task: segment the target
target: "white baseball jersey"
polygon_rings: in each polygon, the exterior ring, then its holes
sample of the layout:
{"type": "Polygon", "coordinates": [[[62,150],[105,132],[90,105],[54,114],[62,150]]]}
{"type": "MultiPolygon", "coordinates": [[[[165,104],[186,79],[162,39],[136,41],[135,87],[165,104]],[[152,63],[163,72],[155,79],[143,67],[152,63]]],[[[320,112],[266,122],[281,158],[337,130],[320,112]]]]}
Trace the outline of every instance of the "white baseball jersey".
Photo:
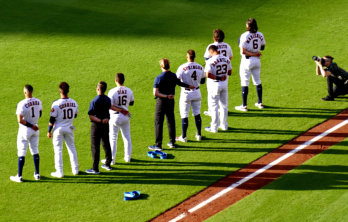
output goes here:
{"type": "MultiPolygon", "coordinates": [[[[262,33],[260,32],[252,33],[248,31],[244,33],[243,33],[240,38],[239,41],[239,46],[241,50],[243,48],[250,52],[258,52],[261,50],[261,46],[265,45],[266,44],[265,39],[262,33]]],[[[245,58],[245,55],[241,53],[242,57],[245,58]]]]}
{"type": "MultiPolygon", "coordinates": [[[[32,97],[33,98],[28,98],[23,100],[18,103],[16,113],[18,115],[22,115],[24,120],[34,125],[35,124],[37,124],[38,120],[40,117],[40,112],[42,109],[42,104],[40,100],[36,98],[32,97]]],[[[26,127],[25,125],[19,124],[21,126],[26,127]]]]}
{"type": "MultiPolygon", "coordinates": [[[[24,125],[19,123],[19,128],[17,138],[17,154],[20,158],[20,156],[26,156],[28,145],[30,150],[31,154],[34,155],[39,153],[38,149],[39,137],[39,130],[35,131],[32,129],[24,125]]],[[[34,98],[27,98],[19,102],[17,106],[16,115],[22,115],[24,120],[34,125],[37,125],[38,120],[40,116],[40,112],[42,109],[42,104],[39,99],[32,97],[34,98]]]]}
{"type": "Polygon", "coordinates": [[[240,37],[239,41],[239,45],[242,58],[241,57],[240,72],[241,85],[244,86],[248,86],[249,84],[250,76],[252,75],[253,84],[255,85],[259,85],[261,84],[260,73],[261,65],[260,61],[260,57],[246,57],[243,53],[242,55],[242,50],[243,48],[250,52],[260,52],[262,45],[263,47],[266,43],[265,38],[261,32],[252,33],[248,31],[244,33],[240,37]]]}
{"type": "Polygon", "coordinates": [[[194,116],[199,115],[201,106],[201,95],[199,87],[201,79],[206,77],[205,76],[203,67],[199,64],[195,62],[188,62],[181,65],[178,69],[176,73],[178,79],[187,84],[192,85],[197,88],[192,90],[181,87],[181,94],[179,103],[180,111],[181,118],[187,118],[189,114],[190,108],[192,105],[192,111],[194,116]]]}
{"type": "Polygon", "coordinates": [[[51,110],[50,116],[56,118],[56,120],[54,124],[54,128],[63,127],[67,127],[72,126],[75,115],[78,114],[78,105],[76,101],[70,98],[62,98],[53,102],[51,110]]]}
{"type": "Polygon", "coordinates": [[[234,55],[233,54],[232,50],[229,44],[224,42],[216,42],[209,44],[205,52],[204,57],[206,60],[210,58],[211,58],[211,56],[208,49],[212,45],[216,45],[218,49],[218,52],[222,55],[227,56],[225,57],[230,58],[234,55]]]}
{"type": "MultiPolygon", "coordinates": [[[[132,90],[125,86],[119,86],[121,87],[116,87],[110,90],[108,94],[108,96],[111,100],[111,104],[114,106],[121,108],[128,111],[129,103],[135,100],[134,99],[134,98],[132,90]]],[[[110,109],[110,114],[114,114],[115,112],[111,110],[110,109]]]]}
{"type": "MultiPolygon", "coordinates": [[[[109,136],[112,155],[112,161],[115,162],[117,151],[117,145],[118,133],[120,129],[122,134],[124,145],[124,161],[129,162],[131,158],[132,149],[132,145],[130,131],[130,123],[129,116],[121,113],[117,113],[110,109],[109,136]]],[[[123,109],[128,111],[128,109],[130,102],[134,101],[134,96],[132,90],[125,86],[120,86],[114,88],[109,91],[108,95],[111,100],[112,105],[123,109]]]]}
{"type": "Polygon", "coordinates": [[[225,75],[227,77],[225,81],[221,81],[215,80],[208,78],[207,82],[209,82],[208,91],[208,98],[209,111],[212,118],[211,122],[211,126],[210,126],[212,130],[217,132],[219,126],[222,128],[227,129],[228,127],[227,119],[228,115],[228,73],[232,68],[230,60],[226,57],[220,54],[212,57],[206,61],[205,72],[213,74],[213,75],[221,77],[225,75]],[[220,117],[218,116],[220,112],[220,117]]]}
{"type": "MultiPolygon", "coordinates": [[[[208,72],[214,75],[221,77],[225,75],[228,77],[228,71],[232,70],[232,68],[230,60],[226,57],[220,54],[212,57],[208,60],[206,62],[205,70],[203,70],[207,73],[208,72]]],[[[228,82],[226,81],[221,81],[224,82],[228,82]]]]}

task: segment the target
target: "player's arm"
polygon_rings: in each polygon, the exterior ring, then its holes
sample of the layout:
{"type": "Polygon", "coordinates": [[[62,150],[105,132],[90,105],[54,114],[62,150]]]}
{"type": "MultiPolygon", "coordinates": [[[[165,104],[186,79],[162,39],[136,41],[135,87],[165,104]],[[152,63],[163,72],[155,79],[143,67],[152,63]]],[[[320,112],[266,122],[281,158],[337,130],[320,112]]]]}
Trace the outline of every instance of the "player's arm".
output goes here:
{"type": "Polygon", "coordinates": [[[243,55],[244,54],[246,56],[258,57],[262,55],[261,54],[260,52],[251,52],[244,48],[241,49],[243,55]]]}
{"type": "Polygon", "coordinates": [[[264,50],[265,49],[265,45],[261,45],[261,50],[264,50]]]}
{"type": "Polygon", "coordinates": [[[204,84],[206,79],[205,77],[203,78],[201,78],[200,83],[200,84],[204,84]]]}
{"type": "Polygon", "coordinates": [[[187,84],[183,82],[179,79],[177,77],[176,82],[176,84],[180,86],[180,87],[191,88],[189,89],[193,89],[196,87],[187,84]]]}
{"type": "Polygon", "coordinates": [[[134,105],[134,101],[130,101],[129,105],[132,106],[134,105]]]}
{"type": "Polygon", "coordinates": [[[19,114],[20,115],[17,115],[18,124],[19,123],[23,125],[36,131],[39,129],[38,126],[34,125],[30,123],[25,120],[24,121],[23,115],[19,114]]]}
{"type": "Polygon", "coordinates": [[[158,88],[153,88],[153,94],[155,97],[162,98],[168,98],[168,99],[172,97],[174,95],[169,95],[161,93],[160,93],[158,88]]]}
{"type": "Polygon", "coordinates": [[[206,77],[209,78],[210,78],[214,80],[219,80],[223,81],[226,80],[226,75],[224,75],[220,77],[221,76],[216,76],[216,75],[209,73],[211,72],[206,72],[206,77]]]}
{"type": "Polygon", "coordinates": [[[48,126],[48,130],[47,137],[50,138],[52,137],[52,131],[54,124],[56,120],[56,118],[52,116],[50,116],[49,125],[48,126]]]}
{"type": "Polygon", "coordinates": [[[109,108],[112,110],[118,112],[120,112],[125,115],[129,114],[129,111],[113,105],[109,108]]]}

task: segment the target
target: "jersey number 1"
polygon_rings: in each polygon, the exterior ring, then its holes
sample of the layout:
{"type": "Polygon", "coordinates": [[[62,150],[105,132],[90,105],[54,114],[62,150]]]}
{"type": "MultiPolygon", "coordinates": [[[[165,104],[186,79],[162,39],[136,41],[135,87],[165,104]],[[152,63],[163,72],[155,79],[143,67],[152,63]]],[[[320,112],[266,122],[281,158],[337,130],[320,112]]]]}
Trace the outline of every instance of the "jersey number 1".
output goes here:
{"type": "Polygon", "coordinates": [[[35,117],[34,108],[34,107],[31,108],[32,112],[32,117],[34,118],[35,117]]]}

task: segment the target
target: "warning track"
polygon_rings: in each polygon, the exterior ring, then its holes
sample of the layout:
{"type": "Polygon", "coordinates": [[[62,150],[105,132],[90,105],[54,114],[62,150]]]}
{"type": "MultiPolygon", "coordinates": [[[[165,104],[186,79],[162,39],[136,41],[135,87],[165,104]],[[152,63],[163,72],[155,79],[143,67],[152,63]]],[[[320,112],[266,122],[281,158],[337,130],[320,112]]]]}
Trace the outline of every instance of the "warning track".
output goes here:
{"type": "Polygon", "coordinates": [[[177,205],[151,220],[155,222],[160,221],[202,221],[225,209],[240,200],[266,185],[318,154],[324,151],[348,137],[348,108],[342,112],[328,120],[316,126],[287,143],[267,154],[243,168],[231,174],[177,205]]]}

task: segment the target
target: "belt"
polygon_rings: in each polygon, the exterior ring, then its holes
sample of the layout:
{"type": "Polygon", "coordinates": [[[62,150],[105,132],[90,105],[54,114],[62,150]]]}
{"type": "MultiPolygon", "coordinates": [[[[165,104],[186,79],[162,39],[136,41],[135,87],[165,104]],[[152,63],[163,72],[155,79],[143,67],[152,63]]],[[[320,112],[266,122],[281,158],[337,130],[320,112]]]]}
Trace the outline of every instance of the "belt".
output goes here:
{"type": "Polygon", "coordinates": [[[245,56],[246,59],[248,59],[252,56],[245,56]]]}
{"type": "Polygon", "coordinates": [[[114,114],[119,114],[121,112],[114,112],[114,114]]]}
{"type": "Polygon", "coordinates": [[[185,88],[186,91],[193,91],[199,89],[201,87],[198,87],[194,89],[185,88]]]}

